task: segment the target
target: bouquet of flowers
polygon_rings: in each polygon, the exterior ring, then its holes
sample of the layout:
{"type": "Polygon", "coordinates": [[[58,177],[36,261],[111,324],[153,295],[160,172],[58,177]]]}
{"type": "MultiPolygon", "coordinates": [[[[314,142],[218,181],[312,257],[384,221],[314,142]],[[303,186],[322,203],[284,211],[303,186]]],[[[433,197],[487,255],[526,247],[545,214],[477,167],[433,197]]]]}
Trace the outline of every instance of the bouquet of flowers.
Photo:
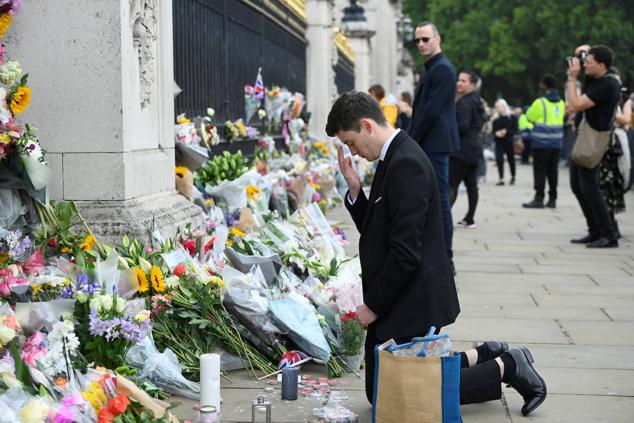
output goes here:
{"type": "Polygon", "coordinates": [[[177,124],[175,127],[175,133],[177,142],[185,144],[197,145],[200,139],[197,134],[195,126],[190,119],[186,118],[184,114],[182,114],[177,117],[177,124]]]}
{"type": "Polygon", "coordinates": [[[342,330],[342,334],[340,342],[342,354],[350,356],[358,356],[364,341],[365,333],[361,327],[356,317],[356,313],[352,311],[341,316],[340,319],[342,330]]]}
{"type": "Polygon", "coordinates": [[[217,145],[220,141],[220,137],[218,133],[217,127],[213,123],[213,118],[215,114],[215,110],[211,108],[207,108],[207,114],[202,120],[200,126],[200,133],[202,140],[202,142],[208,149],[212,146],[217,145]]]}
{"type": "MultiPolygon", "coordinates": [[[[80,289],[77,293],[77,300],[75,304],[74,317],[78,323],[78,331],[81,342],[82,355],[90,361],[110,369],[115,369],[124,364],[124,359],[127,352],[132,345],[142,340],[151,331],[150,310],[132,310],[133,307],[128,307],[128,302],[117,294],[93,289],[91,294],[85,295],[80,295],[81,292],[87,292],[80,289]]],[[[90,283],[85,276],[81,275],[78,278],[78,283],[83,285],[90,291],[90,283]]]]}
{"type": "Polygon", "coordinates": [[[203,188],[207,185],[217,186],[224,180],[231,181],[236,179],[249,170],[247,159],[243,156],[240,150],[234,154],[224,151],[222,155],[215,156],[209,160],[196,172],[195,181],[203,188]]]}

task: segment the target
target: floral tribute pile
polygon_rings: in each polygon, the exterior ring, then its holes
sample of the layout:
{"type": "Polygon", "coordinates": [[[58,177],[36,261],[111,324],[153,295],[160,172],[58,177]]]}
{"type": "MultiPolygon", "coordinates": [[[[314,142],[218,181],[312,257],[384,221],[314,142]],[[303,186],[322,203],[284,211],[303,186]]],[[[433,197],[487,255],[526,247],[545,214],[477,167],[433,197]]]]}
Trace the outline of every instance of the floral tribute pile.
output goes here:
{"type": "MultiPolygon", "coordinates": [[[[346,186],[336,166],[336,150],[332,141],[309,136],[300,115],[304,97],[276,87],[262,91],[264,108],[252,113],[264,122],[267,133],[278,124],[288,145],[284,152],[277,150],[270,135],[259,138],[253,158],[240,152],[218,155],[197,168],[178,167],[175,172],[189,191],[187,197],[204,209],[204,221],[198,226],[186,225],[171,239],[152,227],[145,239],[122,238],[111,244],[96,238],[73,203],[61,202],[45,203],[46,161],[32,128],[15,120],[31,101],[27,78],[16,61],[5,61],[2,50],[0,68],[0,174],[12,176],[33,201],[31,213],[1,213],[0,228],[0,422],[110,422],[177,421],[163,400],[172,395],[199,398],[200,355],[212,352],[221,354],[223,371],[244,369],[257,378],[300,360],[313,360],[327,366],[331,377],[359,370],[364,335],[353,313],[362,300],[359,260],[344,255],[345,235],[342,228],[327,221],[325,213],[340,202],[346,186]]],[[[195,141],[203,148],[220,141],[211,108],[197,126],[180,117],[176,131],[179,142],[195,141]]],[[[0,34],[4,33],[21,2],[0,0],[0,34]]],[[[260,136],[240,120],[225,126],[227,139],[260,136]]],[[[15,189],[10,200],[23,206],[24,196],[15,189]]]]}
{"type": "MultiPolygon", "coordinates": [[[[33,225],[37,220],[34,202],[44,202],[46,185],[48,180],[48,169],[44,151],[41,147],[34,128],[18,120],[19,116],[25,112],[31,101],[31,90],[28,84],[28,74],[24,73],[19,61],[8,59],[3,45],[0,44],[0,203],[3,207],[0,211],[0,227],[9,227],[23,225],[33,225]]],[[[13,16],[19,11],[22,0],[0,0],[0,41],[13,21],[13,16]]]]}

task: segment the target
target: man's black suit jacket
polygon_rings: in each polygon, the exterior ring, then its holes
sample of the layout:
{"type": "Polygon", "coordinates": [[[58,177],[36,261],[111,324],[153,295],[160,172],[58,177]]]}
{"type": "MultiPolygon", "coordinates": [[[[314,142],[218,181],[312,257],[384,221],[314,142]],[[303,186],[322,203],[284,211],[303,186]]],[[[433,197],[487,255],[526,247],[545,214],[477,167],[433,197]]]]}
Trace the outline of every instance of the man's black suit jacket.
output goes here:
{"type": "Polygon", "coordinates": [[[407,133],[421,146],[426,154],[437,153],[449,153],[459,149],[459,138],[455,105],[456,84],[457,80],[455,69],[443,54],[439,53],[425,62],[425,71],[416,92],[413,107],[413,113],[407,133]]]}
{"type": "Polygon", "coordinates": [[[372,324],[379,340],[422,335],[432,324],[438,328],[454,322],[460,310],[454,281],[445,247],[442,216],[437,181],[430,161],[418,145],[404,131],[400,131],[389,146],[384,161],[379,164],[368,199],[362,190],[352,205],[346,199],[346,205],[361,235],[359,245],[364,297],[364,303],[380,317],[372,324]]]}

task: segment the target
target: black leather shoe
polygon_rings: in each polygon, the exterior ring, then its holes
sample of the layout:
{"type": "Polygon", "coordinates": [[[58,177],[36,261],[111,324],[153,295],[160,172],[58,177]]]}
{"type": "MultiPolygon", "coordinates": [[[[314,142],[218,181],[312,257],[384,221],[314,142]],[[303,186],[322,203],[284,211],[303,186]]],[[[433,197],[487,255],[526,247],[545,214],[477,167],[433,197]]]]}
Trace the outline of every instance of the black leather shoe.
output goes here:
{"type": "Polygon", "coordinates": [[[595,241],[600,238],[591,235],[587,235],[581,238],[573,239],[570,242],[574,244],[586,244],[595,241]]]}
{"type": "Polygon", "coordinates": [[[506,352],[509,348],[507,343],[502,341],[487,341],[483,343],[488,347],[489,353],[489,359],[491,360],[499,357],[502,353],[506,352]]]}
{"type": "Polygon", "coordinates": [[[502,186],[504,185],[504,181],[500,180],[502,181],[499,181],[497,184],[496,182],[496,186],[502,186]]]}
{"type": "Polygon", "coordinates": [[[587,249],[588,248],[614,248],[619,246],[618,240],[616,239],[611,240],[606,237],[602,237],[586,244],[587,249]]]}
{"type": "Polygon", "coordinates": [[[544,208],[544,205],[543,200],[535,199],[533,199],[533,200],[527,203],[524,203],[521,205],[525,208],[536,208],[540,209],[544,208]]]}
{"type": "Polygon", "coordinates": [[[534,361],[532,356],[528,349],[524,347],[507,350],[514,360],[516,365],[516,370],[514,375],[508,385],[514,388],[524,399],[524,404],[521,410],[522,415],[526,416],[536,409],[546,398],[547,392],[546,384],[543,379],[536,371],[532,364],[534,361]]]}
{"type": "Polygon", "coordinates": [[[515,183],[515,179],[514,177],[512,178],[511,179],[509,183],[510,185],[514,185],[515,183]]]}
{"type": "Polygon", "coordinates": [[[545,207],[550,208],[556,208],[556,199],[549,199],[549,200],[545,206],[545,207]]]}

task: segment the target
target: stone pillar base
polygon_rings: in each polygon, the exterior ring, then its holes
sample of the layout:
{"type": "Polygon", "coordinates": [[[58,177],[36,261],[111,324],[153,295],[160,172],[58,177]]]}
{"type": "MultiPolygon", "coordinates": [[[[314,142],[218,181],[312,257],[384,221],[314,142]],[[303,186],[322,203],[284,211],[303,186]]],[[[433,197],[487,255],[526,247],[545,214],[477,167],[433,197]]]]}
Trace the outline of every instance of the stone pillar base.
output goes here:
{"type": "Polygon", "coordinates": [[[183,227],[188,223],[195,225],[202,225],[203,218],[202,209],[176,192],[169,192],[141,197],[135,199],[118,201],[75,201],[80,212],[99,240],[110,244],[120,242],[122,235],[127,234],[133,239],[149,240],[149,228],[160,229],[161,233],[165,238],[174,236],[178,227],[183,227]]]}

